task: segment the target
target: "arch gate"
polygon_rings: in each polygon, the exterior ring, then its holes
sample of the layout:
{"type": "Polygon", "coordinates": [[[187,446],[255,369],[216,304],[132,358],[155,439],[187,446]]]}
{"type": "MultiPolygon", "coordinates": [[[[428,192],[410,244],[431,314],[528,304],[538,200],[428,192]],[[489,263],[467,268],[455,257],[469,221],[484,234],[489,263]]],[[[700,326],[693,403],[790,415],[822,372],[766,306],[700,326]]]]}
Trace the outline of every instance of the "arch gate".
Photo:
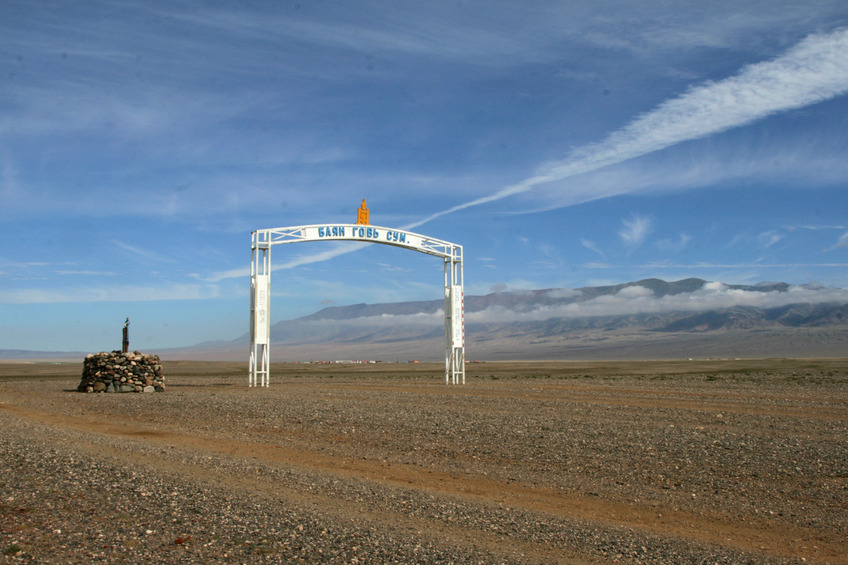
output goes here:
{"type": "Polygon", "coordinates": [[[250,333],[251,347],[249,365],[249,386],[268,386],[270,361],[270,320],[269,316],[271,267],[271,249],[274,245],[313,241],[357,241],[397,246],[442,258],[444,263],[445,299],[445,379],[448,384],[465,384],[464,285],[461,245],[398,229],[360,224],[334,224],[330,225],[307,225],[258,230],[252,233],[250,281],[251,279],[250,333]]]}

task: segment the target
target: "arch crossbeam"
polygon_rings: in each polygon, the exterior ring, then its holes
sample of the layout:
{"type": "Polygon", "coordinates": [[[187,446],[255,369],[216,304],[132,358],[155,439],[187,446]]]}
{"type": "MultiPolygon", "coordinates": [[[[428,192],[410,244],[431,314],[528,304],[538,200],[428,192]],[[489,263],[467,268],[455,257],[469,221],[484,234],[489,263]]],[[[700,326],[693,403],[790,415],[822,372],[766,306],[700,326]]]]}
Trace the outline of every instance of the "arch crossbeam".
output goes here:
{"type": "Polygon", "coordinates": [[[267,229],[254,231],[254,244],[263,246],[310,241],[360,241],[393,245],[444,258],[451,258],[461,246],[442,240],[398,229],[358,224],[320,224],[267,229]]]}
{"type": "Polygon", "coordinates": [[[271,248],[276,245],[312,241],[354,241],[385,244],[404,248],[442,258],[444,263],[445,297],[445,366],[446,382],[450,384],[465,383],[464,288],[462,246],[438,239],[407,231],[384,227],[358,224],[317,224],[256,230],[252,234],[251,257],[251,348],[249,365],[250,373],[249,386],[268,386],[270,365],[270,313],[271,248]]]}

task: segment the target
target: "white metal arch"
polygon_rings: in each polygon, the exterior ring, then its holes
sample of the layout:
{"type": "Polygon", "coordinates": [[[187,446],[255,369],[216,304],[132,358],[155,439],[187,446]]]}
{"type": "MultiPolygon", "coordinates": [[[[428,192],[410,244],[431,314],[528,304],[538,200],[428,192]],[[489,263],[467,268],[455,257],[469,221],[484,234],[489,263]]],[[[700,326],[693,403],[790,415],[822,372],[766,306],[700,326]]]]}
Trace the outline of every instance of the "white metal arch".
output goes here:
{"type": "Polygon", "coordinates": [[[252,233],[251,258],[251,282],[250,331],[251,347],[249,365],[249,386],[268,386],[270,363],[270,311],[271,247],[275,245],[311,241],[336,241],[343,240],[387,244],[443,258],[444,263],[445,297],[445,379],[448,384],[465,384],[464,285],[462,255],[462,246],[434,238],[398,229],[358,224],[318,224],[257,230],[252,233]]]}

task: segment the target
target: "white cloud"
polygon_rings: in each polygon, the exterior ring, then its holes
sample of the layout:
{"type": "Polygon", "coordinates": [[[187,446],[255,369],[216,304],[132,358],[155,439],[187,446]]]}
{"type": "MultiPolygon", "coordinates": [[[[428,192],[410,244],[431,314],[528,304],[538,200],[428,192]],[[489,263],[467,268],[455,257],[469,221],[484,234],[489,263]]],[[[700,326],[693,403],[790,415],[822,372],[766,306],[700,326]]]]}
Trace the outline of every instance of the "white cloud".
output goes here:
{"type": "Polygon", "coordinates": [[[204,281],[212,283],[221,281],[226,279],[239,278],[246,278],[250,276],[250,269],[248,265],[244,267],[241,267],[224,271],[218,271],[206,276],[196,274],[190,275],[204,281]]]}
{"type": "Polygon", "coordinates": [[[578,289],[568,288],[560,288],[556,289],[552,289],[548,294],[549,297],[555,299],[578,298],[583,295],[582,291],[578,289]]]}
{"type": "Polygon", "coordinates": [[[498,307],[489,308],[483,311],[466,313],[466,323],[540,321],[555,318],[571,319],[575,318],[680,311],[700,311],[745,306],[765,308],[778,307],[796,303],[824,303],[829,302],[848,303],[848,289],[830,288],[815,286],[793,286],[786,292],[763,292],[735,289],[719,282],[710,282],[697,292],[655,297],[650,289],[639,286],[626,287],[614,295],[605,295],[589,300],[562,305],[540,307],[531,311],[516,311],[498,307]]]}
{"type": "MultiPolygon", "coordinates": [[[[498,305],[478,312],[466,312],[465,319],[467,324],[541,321],[557,318],[567,319],[680,311],[689,311],[693,312],[742,306],[770,308],[799,303],[848,303],[848,289],[823,287],[819,285],[793,286],[786,292],[764,292],[731,288],[720,282],[709,282],[696,292],[656,297],[650,289],[636,285],[623,288],[617,294],[600,296],[587,300],[579,300],[583,295],[579,289],[558,289],[551,297],[576,299],[573,303],[550,306],[541,306],[531,310],[513,310],[498,305]]],[[[428,314],[400,315],[384,315],[351,320],[326,322],[335,325],[346,323],[387,325],[396,327],[403,324],[436,326],[443,321],[443,310],[428,314]]],[[[508,285],[495,285],[491,292],[508,292],[508,285]]]]}
{"type": "Polygon", "coordinates": [[[682,232],[677,240],[668,239],[664,239],[657,242],[656,245],[659,249],[663,251],[680,252],[686,247],[691,240],[691,236],[682,232]]]}
{"type": "Polygon", "coordinates": [[[632,160],[558,181],[540,185],[519,196],[520,200],[513,208],[515,213],[542,212],[624,194],[665,194],[736,183],[743,185],[760,182],[803,189],[821,186],[841,186],[848,178],[848,162],[837,148],[841,146],[842,134],[836,126],[830,131],[823,131],[818,127],[813,131],[799,133],[790,138],[744,139],[728,144],[699,144],[691,146],[678,146],[673,153],[655,153],[648,159],[632,160]]]}
{"type": "Polygon", "coordinates": [[[127,244],[118,240],[113,240],[113,244],[122,249],[144,259],[155,262],[165,262],[172,263],[176,261],[169,257],[164,256],[157,252],[139,247],[127,244]]]}
{"type": "Polygon", "coordinates": [[[830,268],[843,269],[848,268],[848,263],[764,263],[760,262],[746,263],[719,263],[699,262],[691,264],[682,264],[666,262],[656,262],[643,265],[636,265],[635,267],[643,269],[693,269],[697,270],[714,269],[756,269],[760,270],[765,269],[810,268],[830,268]]]}
{"type": "MultiPolygon", "coordinates": [[[[311,255],[301,255],[283,263],[271,265],[271,272],[286,270],[301,266],[324,261],[349,253],[359,250],[369,245],[369,243],[349,242],[343,244],[334,246],[330,249],[311,255]]],[[[198,277],[209,282],[218,282],[225,279],[247,277],[251,274],[248,266],[229,270],[216,272],[204,277],[198,277]]]]}
{"type": "Polygon", "coordinates": [[[376,316],[361,317],[345,320],[334,319],[326,320],[313,320],[309,322],[311,325],[320,326],[338,327],[346,325],[355,326],[373,325],[380,326],[392,327],[396,328],[401,325],[412,325],[437,326],[444,325],[444,310],[440,309],[432,313],[421,313],[401,315],[383,314],[376,316]]]}
{"type": "Polygon", "coordinates": [[[582,246],[596,253],[602,257],[605,257],[605,255],[595,243],[591,241],[581,237],[580,242],[582,246]]]}
{"type": "Polygon", "coordinates": [[[71,275],[94,276],[102,276],[113,277],[117,275],[117,273],[108,271],[79,270],[78,270],[57,270],[56,273],[62,275],[71,275]]]}
{"type": "Polygon", "coordinates": [[[175,284],[168,286],[136,286],[128,285],[96,288],[92,287],[69,289],[52,289],[48,290],[28,289],[4,290],[0,291],[0,303],[11,304],[79,303],[108,302],[135,302],[173,300],[192,300],[216,298],[220,296],[219,287],[212,285],[175,284]]]}
{"type": "Polygon", "coordinates": [[[652,222],[649,218],[642,216],[635,215],[629,220],[623,220],[624,227],[619,231],[619,235],[627,246],[631,248],[639,247],[643,243],[650,232],[652,222]]]}
{"type": "Polygon", "coordinates": [[[780,241],[784,238],[784,234],[771,230],[759,234],[758,239],[759,242],[762,246],[767,248],[772,246],[780,241]]]}
{"type": "Polygon", "coordinates": [[[848,247],[848,231],[839,238],[835,245],[827,250],[833,250],[839,248],[844,248],[848,247]]]}
{"type": "Polygon", "coordinates": [[[789,231],[802,230],[818,231],[825,230],[844,230],[847,228],[843,225],[792,225],[784,227],[789,231]]]}
{"type": "MultiPolygon", "coordinates": [[[[518,279],[508,282],[501,282],[493,284],[486,292],[499,293],[508,293],[531,294],[536,286],[532,281],[518,279]]],[[[465,294],[469,294],[467,290],[465,294]]]]}

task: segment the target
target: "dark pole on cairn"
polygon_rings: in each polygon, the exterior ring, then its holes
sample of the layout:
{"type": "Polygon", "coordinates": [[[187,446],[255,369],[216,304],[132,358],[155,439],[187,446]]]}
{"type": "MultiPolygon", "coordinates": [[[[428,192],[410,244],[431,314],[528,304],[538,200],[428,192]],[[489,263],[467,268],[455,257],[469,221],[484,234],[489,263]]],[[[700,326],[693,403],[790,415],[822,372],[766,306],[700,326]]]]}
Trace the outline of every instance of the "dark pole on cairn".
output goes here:
{"type": "Polygon", "coordinates": [[[130,323],[128,316],[123,327],[123,331],[122,352],[124,353],[128,353],[129,346],[128,331],[128,327],[130,323]]]}

